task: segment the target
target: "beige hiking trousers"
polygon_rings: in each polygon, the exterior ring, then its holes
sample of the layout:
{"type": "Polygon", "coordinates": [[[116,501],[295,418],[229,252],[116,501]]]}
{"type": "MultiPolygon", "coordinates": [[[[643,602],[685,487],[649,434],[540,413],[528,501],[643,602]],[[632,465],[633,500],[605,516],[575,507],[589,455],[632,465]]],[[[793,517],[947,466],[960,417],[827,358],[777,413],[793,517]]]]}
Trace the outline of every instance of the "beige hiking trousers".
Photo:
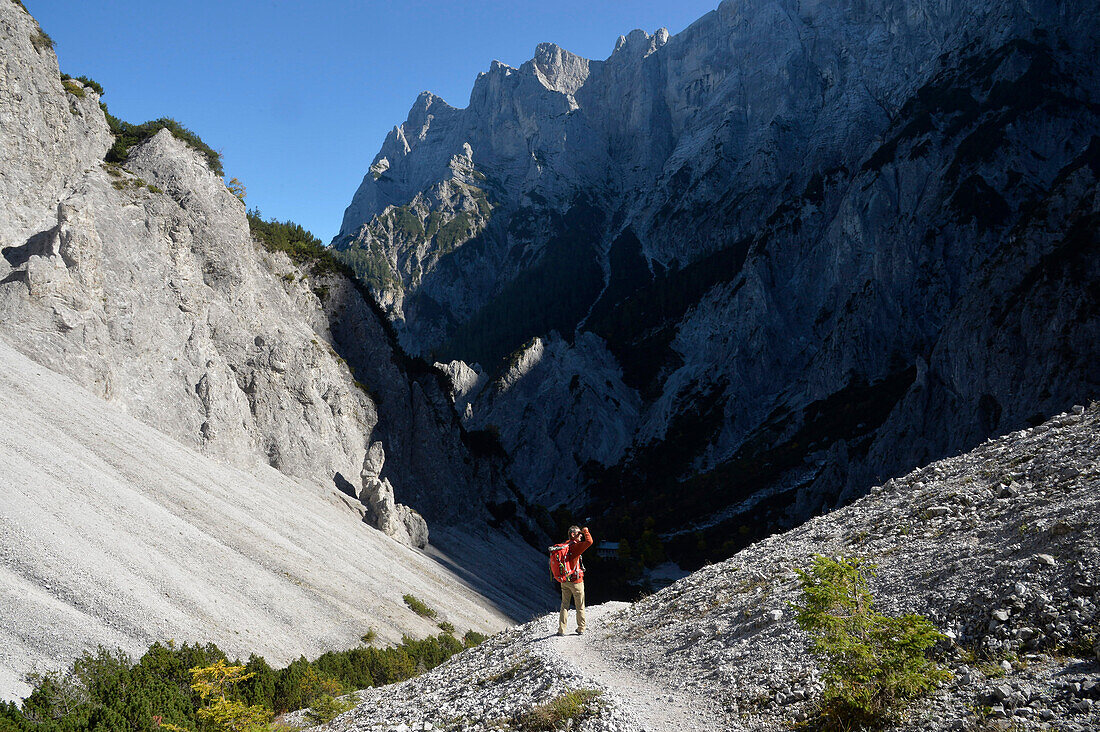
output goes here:
{"type": "Polygon", "coordinates": [[[571,598],[576,609],[577,631],[582,634],[586,628],[585,605],[584,586],[583,582],[561,582],[562,600],[559,618],[559,633],[564,634],[566,629],[571,598]]]}

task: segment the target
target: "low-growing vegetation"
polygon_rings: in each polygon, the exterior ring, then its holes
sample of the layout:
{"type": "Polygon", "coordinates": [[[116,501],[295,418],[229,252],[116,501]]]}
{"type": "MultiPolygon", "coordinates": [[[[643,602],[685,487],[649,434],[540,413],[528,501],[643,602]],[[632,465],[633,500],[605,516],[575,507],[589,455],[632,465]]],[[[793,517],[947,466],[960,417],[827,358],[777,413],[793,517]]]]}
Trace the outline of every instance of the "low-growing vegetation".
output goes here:
{"type": "Polygon", "coordinates": [[[422,601],[410,594],[405,594],[403,597],[404,602],[412,611],[421,616],[427,618],[436,618],[437,612],[428,606],[422,601]]]}
{"type": "Polygon", "coordinates": [[[30,41],[36,52],[41,53],[45,50],[53,50],[55,44],[52,38],[44,31],[40,27],[30,35],[30,41]]]}
{"type": "Polygon", "coordinates": [[[177,732],[255,732],[266,730],[272,715],[312,707],[309,717],[319,722],[327,721],[349,708],[338,696],[354,690],[398,682],[433,668],[459,652],[485,638],[468,632],[462,641],[449,632],[418,640],[406,637],[396,646],[381,648],[362,646],[345,651],[325,653],[311,662],[303,657],[278,670],[254,654],[246,662],[232,661],[215,645],[156,643],[136,662],[120,650],[111,651],[101,647],[96,653],[86,653],[67,670],[27,676],[33,692],[20,704],[0,703],[0,732],[154,732],[162,726],[177,732]]]}
{"type": "Polygon", "coordinates": [[[867,581],[874,571],[874,565],[857,558],[830,558],[818,555],[810,569],[797,571],[802,591],[802,604],[792,603],[798,625],[811,636],[811,649],[824,667],[825,688],[818,716],[807,725],[828,732],[845,732],[862,729],[878,729],[898,720],[906,703],[928,693],[951,676],[926,657],[928,650],[943,637],[925,617],[913,614],[892,618],[875,612],[867,581]]]}
{"type": "Polygon", "coordinates": [[[341,714],[352,709],[355,705],[353,699],[345,697],[334,698],[328,695],[324,695],[314,702],[307,713],[308,719],[315,724],[325,724],[341,714]]]}
{"type": "Polygon", "coordinates": [[[569,691],[544,704],[538,705],[514,718],[514,726],[522,732],[548,732],[560,729],[577,727],[582,721],[592,716],[597,710],[595,702],[602,695],[601,691],[593,689],[580,689],[569,691]]]}
{"type": "Polygon", "coordinates": [[[60,73],[60,78],[64,86],[78,96],[84,96],[84,88],[90,88],[102,97],[105,93],[101,84],[85,75],[74,77],[64,73],[60,73]],[[80,90],[78,95],[75,90],[78,86],[80,90]]]}
{"type": "Polygon", "coordinates": [[[100,103],[110,129],[116,140],[105,156],[106,162],[123,163],[132,147],[150,138],[162,129],[167,129],[175,137],[181,140],[204,156],[211,171],[220,177],[224,176],[221,155],[204,142],[198,135],[172,118],[164,117],[137,125],[123,121],[109,113],[105,104],[100,103]]]}
{"type": "Polygon", "coordinates": [[[273,218],[266,221],[258,209],[252,209],[247,212],[247,218],[252,236],[263,244],[268,251],[280,251],[285,253],[298,265],[312,264],[311,273],[318,275],[329,273],[338,273],[354,279],[354,273],[334,256],[331,250],[324,246],[321,240],[300,225],[291,221],[280,221],[273,218]]]}

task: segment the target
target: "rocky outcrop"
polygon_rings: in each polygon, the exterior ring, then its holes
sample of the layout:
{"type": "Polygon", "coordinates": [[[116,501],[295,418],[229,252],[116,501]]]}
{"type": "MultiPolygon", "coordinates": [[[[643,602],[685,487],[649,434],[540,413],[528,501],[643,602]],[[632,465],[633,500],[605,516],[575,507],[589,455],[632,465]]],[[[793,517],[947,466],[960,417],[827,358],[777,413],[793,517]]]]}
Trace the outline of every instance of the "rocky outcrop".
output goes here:
{"type": "Polygon", "coordinates": [[[694,562],[721,558],[744,526],[766,533],[858,496],[877,480],[1038,420],[1099,393],[1096,201],[1100,82],[1090,61],[1097,52],[1097,16],[1088,2],[1033,6],[998,0],[975,3],[880,0],[859,6],[727,1],[679,34],[631,32],[605,61],[584,61],[547,45],[518,69],[496,63],[478,78],[465,110],[425,94],[386,142],[348,209],[336,245],[351,256],[369,250],[389,261],[400,286],[370,281],[408,348],[443,361],[480,362],[491,384],[460,410],[472,424],[495,428],[513,458],[508,474],[528,497],[554,504],[584,485],[616,526],[654,515],[682,558],[694,562]],[[459,183],[485,191],[488,217],[444,252],[425,226],[402,244],[379,248],[376,229],[409,205],[423,223],[454,210],[422,208],[427,192],[459,183]],[[549,342],[556,331],[563,345],[523,377],[529,387],[495,388],[534,336],[549,342]],[[584,381],[592,368],[607,376],[573,398],[562,387],[584,381]],[[594,449],[593,415],[611,439],[594,449]],[[670,517],[669,500],[690,496],[670,517]],[[397,266],[415,251],[417,267],[397,266]]]}
{"type": "Polygon", "coordinates": [[[87,169],[100,163],[111,144],[111,137],[98,105],[98,93],[74,81],[63,87],[52,44],[34,19],[18,4],[8,2],[0,15],[0,41],[5,53],[0,65],[0,127],[8,132],[0,143],[0,198],[4,203],[4,214],[0,219],[0,230],[5,246],[18,243],[54,225],[57,204],[87,169]]]}
{"type": "Polygon", "coordinates": [[[60,82],[52,50],[36,50],[26,36],[38,27],[14,2],[3,9],[8,44],[2,106],[6,129],[28,129],[28,136],[8,135],[3,144],[5,198],[20,215],[4,220],[0,268],[0,333],[26,354],[126,409],[131,415],[216,458],[240,466],[268,464],[293,477],[339,486],[357,479],[370,443],[383,442],[389,456],[385,476],[406,503],[415,503],[430,520],[449,520],[451,500],[436,496],[442,485],[481,507],[483,491],[446,398],[446,384],[429,367],[406,358],[372,308],[345,277],[294,264],[284,254],[268,252],[250,236],[243,205],[210,170],[205,158],[165,129],[132,150],[123,166],[102,163],[110,137],[93,91],[60,82]]]}
{"type": "Polygon", "coordinates": [[[384,450],[381,442],[374,442],[369,447],[361,473],[362,487],[359,498],[367,508],[366,519],[371,525],[404,544],[423,549],[428,543],[428,527],[422,516],[410,507],[395,503],[393,487],[387,479],[379,477],[385,460],[384,450]]]}
{"type": "Polygon", "coordinates": [[[545,339],[537,337],[514,354],[503,373],[480,391],[473,403],[466,407],[468,428],[494,431],[511,458],[514,475],[521,476],[527,498],[543,505],[580,504],[586,499],[583,470],[586,464],[613,465],[620,461],[629,447],[642,405],[637,392],[623,384],[621,369],[601,339],[590,333],[582,333],[571,346],[555,333],[545,339]]]}

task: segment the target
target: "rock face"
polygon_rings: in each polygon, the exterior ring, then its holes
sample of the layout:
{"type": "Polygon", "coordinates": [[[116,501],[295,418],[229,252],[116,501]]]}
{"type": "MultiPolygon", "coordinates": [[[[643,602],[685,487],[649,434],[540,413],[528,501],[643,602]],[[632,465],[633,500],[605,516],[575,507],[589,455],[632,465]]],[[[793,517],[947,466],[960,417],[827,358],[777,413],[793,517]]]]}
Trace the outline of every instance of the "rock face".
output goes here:
{"type": "MultiPolygon", "coordinates": [[[[543,573],[539,554],[524,546],[510,525],[491,530],[488,506],[515,497],[490,460],[479,460],[471,452],[449,396],[450,384],[442,373],[402,352],[389,325],[353,280],[328,268],[296,263],[251,238],[243,203],[230,193],[202,155],[164,129],[133,148],[122,166],[103,163],[112,139],[95,92],[72,80],[61,83],[56,58],[34,20],[15,2],[0,2],[0,124],[0,200],[0,338],[39,364],[66,377],[132,417],[216,461],[264,478],[275,469],[307,490],[335,497],[358,519],[370,511],[374,523],[403,544],[429,549],[427,522],[443,528],[461,521],[464,533],[438,532],[447,561],[458,567],[478,565],[482,557],[504,551],[515,558],[520,579],[506,586],[485,586],[489,579],[469,576],[501,606],[521,617],[542,604],[532,594],[543,573]],[[359,481],[364,465],[374,466],[368,486],[359,481]],[[367,451],[377,444],[377,461],[367,451]]],[[[11,545],[5,533],[0,549],[17,554],[26,549],[11,545]]],[[[404,551],[397,543],[382,541],[369,546],[404,551]]]]}
{"type": "MultiPolygon", "coordinates": [[[[533,710],[566,693],[587,690],[601,695],[571,727],[592,732],[651,729],[782,730],[811,718],[822,702],[826,678],[788,603],[801,600],[796,570],[810,567],[816,555],[862,557],[878,566],[868,583],[878,612],[892,616],[921,613],[945,636],[934,657],[953,676],[927,697],[914,701],[891,730],[949,731],[994,728],[1093,730],[1100,725],[1100,671],[1087,638],[1100,618],[1100,530],[1093,519],[1100,507],[1100,406],[1095,405],[985,443],[971,452],[934,463],[873,488],[866,497],[781,535],[772,536],[633,604],[609,603],[589,608],[587,633],[558,638],[556,613],[506,631],[424,675],[393,687],[361,691],[359,706],[336,720],[333,727],[350,732],[415,729],[521,727],[533,710]]],[[[587,584],[601,581],[590,571],[587,584]]]]}
{"type": "Polygon", "coordinates": [[[850,4],[726,1],[680,34],[631,32],[604,61],[588,61],[546,44],[518,70],[496,63],[477,79],[465,110],[425,93],[387,139],[347,210],[336,244],[385,306],[405,347],[441,362],[481,363],[489,382],[460,412],[471,425],[495,430],[514,458],[509,475],[527,496],[554,505],[586,487],[596,512],[609,511],[614,524],[653,515],[668,538],[685,537],[675,552],[693,562],[728,556],[727,537],[793,523],[860,494],[876,482],[1100,394],[1097,192],[1100,151],[1100,83],[1094,66],[1100,22],[1091,3],[941,2],[886,0],[850,4]],[[558,345],[519,381],[501,389],[514,362],[531,357],[534,337],[558,345]],[[594,419],[607,438],[594,445],[594,419]]]}
{"type": "Polygon", "coordinates": [[[450,485],[477,504],[482,490],[448,403],[446,379],[405,356],[351,281],[294,265],[284,254],[267,252],[251,238],[242,203],[210,171],[203,157],[164,129],[133,150],[123,167],[101,162],[111,138],[93,92],[84,88],[82,98],[60,82],[53,53],[35,50],[26,36],[38,27],[17,5],[6,3],[4,27],[13,52],[6,55],[4,128],[28,128],[31,139],[9,134],[3,141],[5,198],[20,215],[6,218],[0,231],[4,258],[0,263],[0,333],[24,353],[126,409],[130,414],[219,459],[241,467],[264,462],[291,476],[341,486],[359,476],[369,443],[384,442],[388,456],[383,477],[432,519],[448,521],[450,499],[435,497],[440,485],[450,485]],[[40,131],[31,123],[45,113],[48,109],[40,131]]]}

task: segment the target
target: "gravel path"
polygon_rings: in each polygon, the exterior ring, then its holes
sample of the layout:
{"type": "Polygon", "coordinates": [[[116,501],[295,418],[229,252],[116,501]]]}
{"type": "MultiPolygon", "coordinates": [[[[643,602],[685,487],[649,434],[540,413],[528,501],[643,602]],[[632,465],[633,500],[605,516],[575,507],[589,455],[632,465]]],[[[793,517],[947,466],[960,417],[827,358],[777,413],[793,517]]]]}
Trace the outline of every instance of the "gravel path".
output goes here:
{"type": "MultiPolygon", "coordinates": [[[[557,636],[557,615],[548,616],[540,622],[547,635],[547,642],[539,649],[542,653],[556,655],[575,667],[581,676],[592,681],[592,686],[603,687],[613,703],[629,716],[636,718],[639,732],[711,730],[724,728],[710,702],[660,683],[651,676],[646,675],[615,654],[613,649],[617,636],[601,629],[607,619],[616,612],[628,607],[627,603],[613,602],[588,608],[589,628],[585,635],[569,634],[563,637],[557,636]]],[[[571,612],[570,623],[574,620],[571,612]]]]}

